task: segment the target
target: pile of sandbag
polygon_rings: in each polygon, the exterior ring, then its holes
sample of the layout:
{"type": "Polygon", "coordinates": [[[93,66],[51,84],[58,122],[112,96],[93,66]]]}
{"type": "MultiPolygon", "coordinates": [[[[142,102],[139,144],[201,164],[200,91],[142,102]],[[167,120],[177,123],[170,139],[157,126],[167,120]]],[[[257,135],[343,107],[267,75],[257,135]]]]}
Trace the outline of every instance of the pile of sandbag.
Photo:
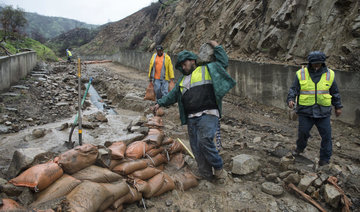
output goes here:
{"type": "MultiPolygon", "coordinates": [[[[17,186],[26,186],[34,191],[35,200],[27,207],[39,212],[47,209],[77,211],[121,211],[125,204],[130,204],[142,199],[160,195],[176,188],[183,191],[198,185],[197,179],[190,173],[184,171],[184,148],[180,143],[170,138],[166,138],[162,129],[163,125],[161,117],[156,116],[149,119],[144,125],[149,128],[148,134],[141,140],[132,142],[127,145],[122,141],[107,143],[107,151],[109,158],[109,163],[97,163],[102,156],[101,152],[104,147],[98,147],[91,144],[84,144],[61,154],[49,162],[31,167],[9,182],[17,186]]],[[[2,207],[11,208],[24,208],[17,203],[7,199],[3,199],[4,204],[0,206],[0,212],[2,207]]]]}

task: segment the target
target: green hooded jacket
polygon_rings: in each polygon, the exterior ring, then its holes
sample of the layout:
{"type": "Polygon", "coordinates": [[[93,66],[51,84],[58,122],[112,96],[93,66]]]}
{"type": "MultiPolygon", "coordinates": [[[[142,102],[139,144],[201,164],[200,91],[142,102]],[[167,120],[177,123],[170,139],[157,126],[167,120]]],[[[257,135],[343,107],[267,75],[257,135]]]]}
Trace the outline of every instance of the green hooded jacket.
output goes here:
{"type": "MultiPolygon", "coordinates": [[[[226,71],[228,64],[228,57],[221,45],[214,47],[214,55],[217,61],[206,64],[208,68],[209,73],[211,77],[219,112],[221,118],[222,104],[222,99],[229,90],[234,87],[236,83],[226,71]]],[[[174,88],[168,93],[169,94],[156,101],[161,106],[169,106],[177,102],[179,109],[181,124],[184,125],[187,123],[187,115],[185,112],[183,104],[181,100],[182,96],[179,85],[185,74],[181,66],[182,62],[188,59],[192,60],[196,60],[197,56],[192,52],[184,50],[178,54],[178,59],[175,67],[183,74],[178,80],[174,88]]]]}

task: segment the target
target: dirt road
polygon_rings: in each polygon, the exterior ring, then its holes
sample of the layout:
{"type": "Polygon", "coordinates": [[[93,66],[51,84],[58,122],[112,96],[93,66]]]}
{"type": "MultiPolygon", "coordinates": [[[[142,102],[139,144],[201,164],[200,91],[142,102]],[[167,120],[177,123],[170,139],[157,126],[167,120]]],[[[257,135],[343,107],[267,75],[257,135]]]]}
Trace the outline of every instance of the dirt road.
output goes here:
{"type": "MultiPolygon", "coordinates": [[[[360,207],[360,131],[358,127],[353,127],[336,120],[332,120],[333,136],[333,154],[330,166],[317,167],[317,162],[319,155],[320,137],[315,127],[312,131],[308,146],[302,157],[295,158],[295,162],[285,169],[282,165],[283,158],[294,148],[297,135],[297,122],[288,120],[287,111],[272,107],[266,106],[248,99],[231,95],[227,95],[224,99],[223,106],[223,115],[221,119],[222,155],[226,169],[229,173],[229,177],[224,184],[201,181],[197,187],[185,192],[175,190],[164,195],[146,200],[147,211],[318,211],[315,207],[286,189],[286,176],[293,174],[301,178],[309,173],[332,175],[338,177],[340,186],[352,200],[354,212],[360,207]],[[261,166],[250,174],[242,175],[232,174],[232,158],[242,154],[254,156],[261,166]],[[271,182],[282,187],[285,192],[280,195],[272,195],[264,191],[264,182],[271,182]]],[[[121,112],[118,116],[126,115],[127,111],[131,111],[135,114],[141,114],[153,103],[142,100],[147,84],[147,73],[142,72],[112,63],[90,65],[84,66],[83,82],[87,82],[90,76],[95,78],[93,85],[104,99],[107,105],[121,112]]],[[[29,119],[25,114],[25,108],[34,107],[38,104],[45,105],[50,102],[37,97],[33,107],[20,99],[2,98],[3,109],[9,106],[15,106],[19,108],[17,112],[1,109],[0,114],[2,118],[0,124],[4,124],[11,116],[20,128],[0,135],[0,143],[2,151],[2,166],[9,162],[10,154],[4,155],[4,148],[16,149],[13,144],[4,141],[16,136],[23,131],[33,126],[41,127],[43,123],[60,122],[75,113],[76,101],[76,96],[66,96],[69,100],[65,114],[59,114],[57,108],[39,111],[32,110],[32,118],[37,123],[25,121],[29,119]]],[[[64,96],[71,92],[75,94],[76,78],[72,67],[53,64],[44,67],[51,70],[48,78],[53,79],[62,78],[62,81],[56,80],[58,96],[64,96]],[[70,78],[64,81],[64,76],[70,78]]],[[[177,106],[175,105],[165,109],[164,123],[166,136],[188,140],[186,126],[181,126],[179,118],[177,106]]],[[[320,193],[317,200],[325,208],[330,211],[338,211],[325,202],[323,192],[320,187],[313,187],[309,194],[316,192],[320,193]]],[[[24,95],[24,99],[46,88],[35,87],[28,81],[24,81],[30,88],[24,95]]],[[[143,211],[142,205],[133,204],[125,207],[125,211],[143,211]]],[[[100,123],[100,127],[90,131],[97,138],[104,134],[100,123]]],[[[113,128],[108,123],[105,128],[113,128]]]]}

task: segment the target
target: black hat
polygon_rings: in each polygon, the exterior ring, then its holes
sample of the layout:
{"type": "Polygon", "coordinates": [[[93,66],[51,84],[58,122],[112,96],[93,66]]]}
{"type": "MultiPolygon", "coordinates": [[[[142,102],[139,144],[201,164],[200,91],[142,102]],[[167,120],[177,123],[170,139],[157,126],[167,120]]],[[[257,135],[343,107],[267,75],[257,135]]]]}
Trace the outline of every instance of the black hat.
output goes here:
{"type": "Polygon", "coordinates": [[[155,49],[158,51],[161,50],[163,50],[163,47],[161,45],[157,45],[155,49]]]}
{"type": "Polygon", "coordinates": [[[325,63],[326,59],[326,55],[322,52],[318,51],[312,51],[314,52],[310,52],[308,56],[308,62],[311,64],[321,63],[325,63]]]}

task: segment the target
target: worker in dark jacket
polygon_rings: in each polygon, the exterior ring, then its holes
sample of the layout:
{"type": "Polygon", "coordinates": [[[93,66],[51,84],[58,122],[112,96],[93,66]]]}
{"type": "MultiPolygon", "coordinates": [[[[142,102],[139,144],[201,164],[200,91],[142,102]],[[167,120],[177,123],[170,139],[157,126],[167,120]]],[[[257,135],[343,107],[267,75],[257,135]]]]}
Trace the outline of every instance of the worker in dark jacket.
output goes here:
{"type": "Polygon", "coordinates": [[[332,108],[332,104],[335,108],[335,115],[340,117],[342,110],[341,99],[335,79],[335,73],[325,65],[326,58],[325,54],[316,50],[308,55],[308,65],[297,71],[294,81],[289,90],[287,101],[289,108],[293,108],[297,104],[296,111],[299,119],[298,136],[296,143],[297,146],[292,155],[297,155],[303,152],[307,145],[308,138],[310,137],[310,130],[315,124],[322,138],[321,142],[319,166],[329,164],[332,153],[332,145],[330,119],[332,108]]]}
{"type": "Polygon", "coordinates": [[[214,54],[217,61],[201,66],[197,66],[196,63],[197,56],[192,52],[184,50],[178,54],[177,62],[175,67],[183,74],[177,82],[173,90],[157,101],[154,109],[155,111],[161,106],[168,106],[178,102],[181,124],[187,124],[191,147],[198,165],[198,169],[196,175],[207,180],[218,179],[222,179],[226,178],[226,171],[223,170],[223,162],[215,146],[214,139],[222,109],[222,99],[227,92],[235,85],[234,81],[226,71],[228,64],[228,58],[226,53],[222,47],[215,41],[210,41],[210,45],[214,46],[214,54]]]}

